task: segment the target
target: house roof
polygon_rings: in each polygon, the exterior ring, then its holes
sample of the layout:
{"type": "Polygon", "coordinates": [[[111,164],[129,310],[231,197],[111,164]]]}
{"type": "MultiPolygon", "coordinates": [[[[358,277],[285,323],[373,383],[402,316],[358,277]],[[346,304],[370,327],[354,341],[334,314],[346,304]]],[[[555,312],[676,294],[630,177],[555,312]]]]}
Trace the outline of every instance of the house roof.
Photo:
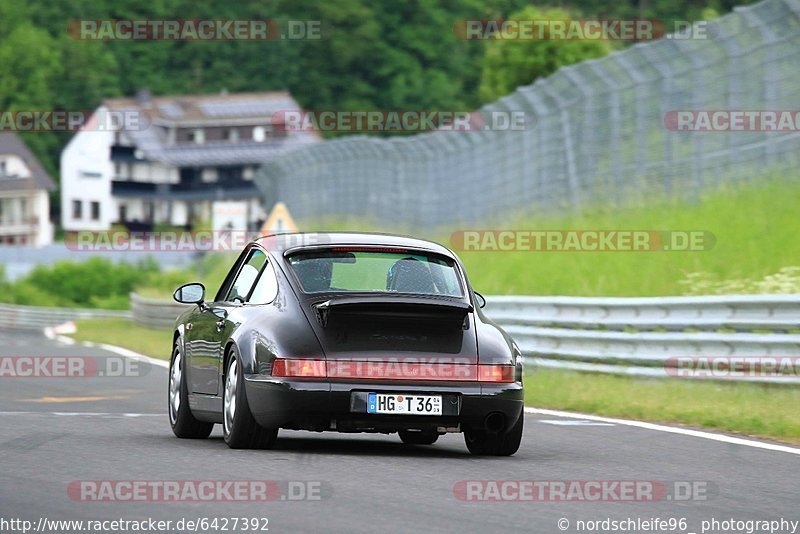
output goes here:
{"type": "Polygon", "coordinates": [[[273,115],[282,111],[301,111],[300,107],[287,91],[202,95],[158,96],[141,95],[133,98],[106,99],[103,104],[112,111],[142,113],[145,119],[140,121],[142,128],[125,130],[124,136],[142,152],[142,158],[175,166],[199,166],[214,165],[259,164],[300,146],[319,141],[317,132],[289,131],[285,137],[258,142],[248,139],[243,139],[237,142],[225,141],[207,141],[201,144],[187,143],[168,144],[167,131],[170,127],[186,128],[243,125],[271,124],[273,115]]]}
{"type": "Polygon", "coordinates": [[[31,173],[30,177],[14,179],[14,177],[6,177],[0,178],[0,190],[4,191],[17,190],[43,189],[49,191],[53,191],[56,187],[54,181],[41,165],[39,161],[28,148],[22,140],[19,135],[13,132],[0,132],[0,155],[7,154],[12,154],[17,156],[23,160],[28,167],[31,173]]]}

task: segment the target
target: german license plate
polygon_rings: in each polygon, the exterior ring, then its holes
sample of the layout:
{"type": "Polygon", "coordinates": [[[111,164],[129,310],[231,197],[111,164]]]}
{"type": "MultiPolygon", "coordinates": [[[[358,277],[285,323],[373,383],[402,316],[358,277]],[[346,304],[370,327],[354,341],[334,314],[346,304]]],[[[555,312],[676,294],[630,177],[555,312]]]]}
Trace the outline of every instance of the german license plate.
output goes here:
{"type": "Polygon", "coordinates": [[[367,405],[367,413],[380,414],[425,415],[442,415],[442,396],[426,395],[388,394],[376,393],[369,393],[367,405]]]}

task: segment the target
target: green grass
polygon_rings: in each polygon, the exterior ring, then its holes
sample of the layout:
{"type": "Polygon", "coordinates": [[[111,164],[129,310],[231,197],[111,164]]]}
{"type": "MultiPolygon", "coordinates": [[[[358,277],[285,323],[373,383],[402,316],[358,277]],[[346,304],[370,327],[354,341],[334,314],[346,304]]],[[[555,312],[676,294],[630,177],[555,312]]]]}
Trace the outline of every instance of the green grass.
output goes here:
{"type": "MultiPolygon", "coordinates": [[[[487,229],[546,230],[610,230],[699,231],[712,233],[716,241],[710,250],[687,252],[654,251],[638,252],[458,252],[477,291],[486,294],[570,295],[583,296],[659,296],[714,292],[713,288],[723,287],[725,293],[782,292],[800,292],[800,274],[788,283],[756,284],[783,269],[800,266],[800,218],[796,215],[800,201],[800,180],[773,180],[768,174],[757,184],[709,191],[696,202],[654,200],[646,205],[617,208],[589,208],[582,215],[508,217],[502,222],[482,225],[487,229]]],[[[179,283],[199,280],[205,283],[209,295],[214,295],[236,254],[210,254],[190,270],[164,274],[160,281],[136,290],[147,296],[168,298],[179,283]]],[[[352,222],[330,219],[300,224],[303,230],[342,230],[406,232],[403,227],[388,227],[358,219],[352,222]]],[[[450,246],[451,232],[463,229],[482,229],[474,225],[469,227],[416,233],[450,246]]]]}
{"type": "Polygon", "coordinates": [[[152,329],[141,326],[127,319],[109,318],[83,319],[76,322],[77,331],[72,337],[79,341],[88,341],[115,345],[155,358],[169,360],[171,353],[171,329],[152,329]]]}
{"type": "Polygon", "coordinates": [[[729,383],[672,379],[653,379],[549,370],[541,370],[525,377],[526,404],[531,406],[658,422],[678,423],[696,427],[734,432],[800,444],[800,388],[785,385],[729,383]]]}
{"type": "Polygon", "coordinates": [[[475,290],[487,294],[569,295],[590,296],[657,296],[686,294],[687,286],[679,283],[692,273],[705,272],[712,281],[760,279],[787,267],[800,265],[800,218],[797,211],[800,204],[800,184],[784,181],[710,193],[695,204],[663,202],[617,210],[595,210],[578,217],[546,218],[529,217],[516,222],[485,227],[496,229],[554,230],[569,229],[609,230],[613,229],[705,231],[715,234],[716,244],[711,250],[692,252],[460,252],[475,290]]]}

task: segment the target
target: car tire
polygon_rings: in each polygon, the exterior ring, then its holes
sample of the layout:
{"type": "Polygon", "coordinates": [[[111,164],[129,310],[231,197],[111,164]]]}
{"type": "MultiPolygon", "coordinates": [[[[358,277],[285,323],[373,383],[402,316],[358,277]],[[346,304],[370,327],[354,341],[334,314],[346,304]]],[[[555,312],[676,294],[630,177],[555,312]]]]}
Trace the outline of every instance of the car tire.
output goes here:
{"type": "Polygon", "coordinates": [[[471,454],[475,455],[510,456],[516,453],[520,446],[523,432],[524,422],[524,414],[520,414],[518,419],[512,428],[505,432],[491,433],[483,430],[466,431],[464,434],[466,446],[471,454]]]}
{"type": "Polygon", "coordinates": [[[439,434],[435,432],[398,431],[398,433],[401,440],[404,444],[411,445],[432,445],[438,440],[439,434]]]}
{"type": "Polygon", "coordinates": [[[168,407],[168,412],[173,433],[179,438],[194,439],[207,439],[213,429],[214,424],[197,420],[190,410],[188,399],[188,390],[185,378],[183,353],[181,344],[178,340],[175,344],[169,370],[168,407]]]}
{"type": "Polygon", "coordinates": [[[277,439],[278,429],[268,429],[261,426],[256,422],[252,415],[247,398],[244,378],[241,370],[239,354],[233,348],[224,375],[223,408],[223,437],[229,447],[235,449],[269,449],[273,447],[277,439]]]}

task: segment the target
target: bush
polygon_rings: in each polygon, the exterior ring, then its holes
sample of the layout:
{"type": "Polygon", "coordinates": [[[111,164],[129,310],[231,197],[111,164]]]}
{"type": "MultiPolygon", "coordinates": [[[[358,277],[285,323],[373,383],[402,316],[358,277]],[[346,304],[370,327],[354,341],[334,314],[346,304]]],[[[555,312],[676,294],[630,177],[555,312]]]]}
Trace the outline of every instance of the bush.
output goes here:
{"type": "Polygon", "coordinates": [[[94,257],[82,262],[58,261],[51,265],[41,265],[34,268],[28,275],[13,283],[2,282],[2,299],[16,304],[65,307],[96,307],[108,309],[128,309],[128,294],[139,285],[160,275],[158,264],[150,258],[133,264],[125,263],[116,263],[104,258],[94,257]]]}

